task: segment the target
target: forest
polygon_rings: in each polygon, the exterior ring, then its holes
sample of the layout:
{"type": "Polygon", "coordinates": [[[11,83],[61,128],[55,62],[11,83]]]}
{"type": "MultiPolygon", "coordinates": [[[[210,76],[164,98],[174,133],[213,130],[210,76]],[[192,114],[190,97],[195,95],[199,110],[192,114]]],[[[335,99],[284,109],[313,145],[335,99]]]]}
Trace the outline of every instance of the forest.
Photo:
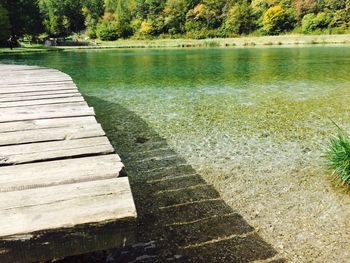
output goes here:
{"type": "Polygon", "coordinates": [[[350,0],[61,0],[0,0],[0,42],[4,44],[10,35],[35,39],[49,37],[66,37],[74,34],[88,39],[115,40],[122,38],[144,39],[149,38],[178,38],[182,37],[196,39],[222,37],[235,37],[241,35],[275,35],[287,33],[348,33],[350,26],[350,0]]]}

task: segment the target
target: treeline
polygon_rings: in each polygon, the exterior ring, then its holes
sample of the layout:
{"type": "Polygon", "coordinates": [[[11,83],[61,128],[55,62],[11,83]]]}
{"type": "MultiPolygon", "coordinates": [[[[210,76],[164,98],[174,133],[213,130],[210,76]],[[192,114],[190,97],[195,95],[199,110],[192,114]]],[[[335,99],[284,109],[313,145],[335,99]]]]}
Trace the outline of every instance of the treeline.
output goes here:
{"type": "Polygon", "coordinates": [[[327,33],[331,32],[338,33],[348,32],[350,25],[350,0],[60,0],[0,0],[0,42],[10,35],[25,36],[37,36],[43,33],[54,37],[67,36],[73,33],[85,33],[90,39],[99,38],[103,40],[114,40],[120,38],[186,37],[190,38],[227,37],[254,33],[258,35],[275,35],[291,31],[303,33],[309,33],[314,32],[327,33]]]}

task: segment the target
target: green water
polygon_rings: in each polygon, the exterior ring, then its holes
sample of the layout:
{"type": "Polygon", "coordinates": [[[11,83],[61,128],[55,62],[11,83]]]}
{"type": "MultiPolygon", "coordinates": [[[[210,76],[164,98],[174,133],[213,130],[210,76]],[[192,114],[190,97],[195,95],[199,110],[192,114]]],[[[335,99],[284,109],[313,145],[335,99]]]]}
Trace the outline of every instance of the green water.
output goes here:
{"type": "MultiPolygon", "coordinates": [[[[103,125],[109,138],[127,167],[139,218],[139,239],[144,242],[160,239],[160,253],[167,254],[163,244],[170,244],[168,250],[173,250],[172,242],[179,242],[169,230],[171,224],[178,221],[178,227],[183,229],[185,237],[194,237],[195,243],[232,235],[226,216],[222,221],[213,216],[212,231],[194,231],[193,224],[182,224],[182,221],[203,222],[190,213],[201,215],[212,211],[214,215],[238,212],[254,227],[263,238],[280,249],[287,257],[294,258],[317,259],[321,262],[334,262],[333,255],[347,257],[341,244],[348,244],[349,215],[350,197],[337,192],[327,178],[329,172],[325,167],[324,152],[330,136],[338,132],[330,118],[346,130],[350,130],[350,46],[313,47],[150,50],[98,50],[0,56],[0,63],[12,63],[38,65],[56,68],[72,76],[91,106],[95,107],[98,119],[103,125]],[[212,187],[204,184],[202,178],[215,187],[226,202],[233,210],[228,211],[212,187]],[[171,207],[165,211],[163,205],[188,204],[171,207]],[[167,180],[175,174],[182,176],[176,180],[167,180]],[[154,184],[151,179],[167,179],[154,184]]],[[[221,242],[214,243],[210,250],[205,246],[183,248],[179,253],[194,258],[203,255],[208,258],[225,247],[221,242]]],[[[245,256],[247,251],[256,251],[256,243],[248,241],[254,246],[241,251],[245,256]]],[[[246,225],[240,218],[238,223],[233,219],[234,225],[246,225]]],[[[235,256],[235,251],[227,249],[225,253],[235,256]]],[[[228,242],[227,247],[237,247],[228,242]]]]}
{"type": "MultiPolygon", "coordinates": [[[[0,62],[39,65],[56,68],[71,75],[83,94],[90,97],[89,102],[94,106],[95,100],[115,103],[146,122],[153,131],[166,140],[170,147],[205,175],[206,179],[215,184],[225,192],[225,183],[234,181],[237,174],[254,174],[263,176],[272,176],[283,169],[300,176],[300,170],[320,173],[322,166],[322,148],[330,135],[336,133],[336,128],[327,118],[331,118],[344,128],[350,128],[350,105],[349,101],[350,81],[350,47],[313,47],[274,48],[145,50],[111,50],[79,51],[21,55],[1,56],[0,62]]],[[[108,123],[106,129],[113,130],[113,126],[124,125],[116,120],[108,123]]],[[[106,114],[101,106],[98,112],[98,117],[101,121],[106,114]]],[[[124,158],[128,157],[126,148],[124,158]]],[[[239,188],[230,190],[240,192],[239,188]]]]}

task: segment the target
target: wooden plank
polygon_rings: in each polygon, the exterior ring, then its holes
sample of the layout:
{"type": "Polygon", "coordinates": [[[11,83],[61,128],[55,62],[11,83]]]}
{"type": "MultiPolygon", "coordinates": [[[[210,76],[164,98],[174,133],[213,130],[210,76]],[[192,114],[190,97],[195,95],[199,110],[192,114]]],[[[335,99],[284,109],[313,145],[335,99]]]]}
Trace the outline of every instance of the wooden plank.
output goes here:
{"type": "Polygon", "coordinates": [[[0,102],[0,108],[4,108],[17,107],[21,106],[21,107],[25,106],[42,105],[58,104],[69,103],[80,102],[84,102],[84,101],[83,97],[79,96],[72,97],[60,98],[39,99],[35,100],[18,101],[10,102],[0,102]]]}
{"type": "Polygon", "coordinates": [[[78,91],[77,87],[74,85],[68,83],[66,84],[62,84],[60,83],[56,85],[40,85],[34,86],[36,85],[30,86],[26,86],[10,87],[6,85],[5,87],[0,87],[0,94],[22,93],[29,92],[34,92],[53,91],[78,91]]]}
{"type": "Polygon", "coordinates": [[[56,161],[2,167],[0,175],[0,192],[16,191],[21,190],[60,185],[66,184],[79,183],[83,182],[110,179],[118,177],[120,174],[123,175],[122,170],[124,166],[121,162],[120,157],[114,153],[109,155],[106,155],[80,158],[56,161]]]}
{"type": "Polygon", "coordinates": [[[17,191],[11,192],[0,193],[0,226],[1,224],[0,233],[1,239],[12,238],[18,235],[29,234],[37,231],[58,229],[82,224],[93,223],[101,223],[130,217],[135,219],[136,215],[133,200],[127,176],[119,178],[73,184],[60,185],[51,187],[24,190],[20,192],[20,196],[17,191]]]}
{"type": "Polygon", "coordinates": [[[4,77],[0,78],[2,87],[3,86],[8,85],[16,85],[26,83],[31,83],[31,84],[52,82],[71,81],[72,81],[71,77],[68,76],[63,74],[61,75],[53,75],[47,74],[46,76],[41,74],[38,76],[34,75],[30,75],[24,76],[20,75],[16,77],[9,78],[6,76],[2,76],[4,77]]]}
{"type": "Polygon", "coordinates": [[[7,146],[0,147],[0,166],[5,165],[9,165],[33,162],[36,161],[41,161],[80,156],[107,154],[112,153],[115,151],[106,137],[96,137],[94,138],[80,139],[38,143],[7,146]]]}
{"type": "Polygon", "coordinates": [[[3,122],[19,121],[40,119],[55,118],[71,117],[84,116],[95,116],[93,108],[87,107],[85,101],[84,103],[64,104],[37,106],[16,107],[12,108],[5,108],[1,109],[0,114],[0,123],[3,122]]]}
{"type": "Polygon", "coordinates": [[[5,94],[0,94],[0,104],[1,102],[22,101],[32,100],[43,99],[57,98],[76,97],[81,97],[80,93],[77,91],[45,91],[43,92],[33,92],[25,93],[5,94]]]}
{"type": "Polygon", "coordinates": [[[20,131],[35,130],[53,128],[68,127],[76,125],[81,125],[96,124],[96,119],[92,116],[87,116],[83,117],[79,117],[48,119],[42,119],[23,121],[12,122],[8,122],[0,123],[0,137],[1,133],[10,132],[20,131]]]}
{"type": "Polygon", "coordinates": [[[21,263],[53,259],[126,245],[135,241],[136,227],[136,211],[128,179],[118,175],[125,175],[124,166],[105,135],[103,130],[94,117],[94,110],[88,106],[70,77],[62,72],[45,68],[0,65],[0,227],[0,263],[21,263]]]}
{"type": "Polygon", "coordinates": [[[20,65],[16,65],[13,67],[9,67],[8,65],[4,66],[6,67],[0,66],[1,73],[0,71],[0,76],[7,73],[8,72],[13,72],[17,74],[20,72],[20,74],[37,74],[41,72],[51,72],[55,74],[56,73],[61,73],[61,71],[51,68],[49,68],[33,66],[27,67],[29,66],[21,67],[17,67],[20,65]]]}
{"type": "Polygon", "coordinates": [[[61,80],[59,81],[44,81],[39,83],[35,82],[27,82],[16,84],[12,84],[12,85],[0,83],[0,88],[4,88],[8,86],[12,88],[18,87],[16,88],[22,87],[39,86],[47,86],[60,85],[66,84],[75,85],[73,81],[71,80],[61,80]]]}
{"type": "Polygon", "coordinates": [[[69,103],[62,105],[48,105],[42,106],[32,105],[26,106],[20,107],[22,106],[17,107],[3,108],[0,113],[5,112],[11,114],[12,114],[19,111],[21,112],[24,111],[34,111],[34,110],[38,111],[43,109],[45,110],[60,109],[64,109],[78,107],[86,107],[87,105],[88,104],[85,101],[81,102],[77,102],[69,103]]]}
{"type": "Polygon", "coordinates": [[[23,76],[30,74],[31,75],[44,75],[48,74],[57,75],[63,75],[61,74],[67,75],[64,73],[56,69],[40,67],[34,68],[33,67],[29,68],[20,68],[14,67],[16,68],[0,68],[1,70],[0,76],[3,75],[5,75],[9,73],[11,74],[15,74],[23,76]]]}
{"type": "Polygon", "coordinates": [[[105,134],[100,124],[96,123],[95,124],[81,125],[74,125],[67,127],[51,128],[35,130],[19,131],[3,133],[0,136],[0,146],[21,144],[28,143],[40,142],[51,141],[68,140],[86,138],[104,136],[105,134]]]}
{"type": "Polygon", "coordinates": [[[71,80],[48,80],[43,79],[43,81],[37,82],[29,82],[29,81],[21,83],[14,83],[10,84],[2,82],[0,84],[0,89],[7,88],[5,87],[14,88],[26,87],[41,86],[45,86],[64,85],[75,85],[73,81],[71,80]]]}
{"type": "Polygon", "coordinates": [[[5,70],[3,69],[14,70],[31,70],[40,69],[44,69],[44,67],[36,66],[21,65],[9,64],[0,64],[0,69],[5,70]]]}
{"type": "Polygon", "coordinates": [[[18,77],[23,78],[31,77],[32,78],[36,76],[39,77],[43,77],[43,75],[49,76],[52,77],[52,76],[63,77],[67,78],[67,75],[63,74],[65,73],[60,72],[50,69],[42,69],[38,70],[19,70],[15,71],[11,70],[7,70],[1,71],[0,75],[0,79],[11,80],[18,78],[18,77]]]}

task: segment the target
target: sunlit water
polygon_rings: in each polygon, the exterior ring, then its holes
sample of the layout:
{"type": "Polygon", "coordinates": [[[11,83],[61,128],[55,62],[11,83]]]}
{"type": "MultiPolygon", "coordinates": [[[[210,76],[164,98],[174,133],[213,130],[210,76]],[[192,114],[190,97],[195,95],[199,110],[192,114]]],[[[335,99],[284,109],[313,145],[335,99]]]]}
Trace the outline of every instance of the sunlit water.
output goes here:
{"type": "MultiPolygon", "coordinates": [[[[313,47],[209,49],[145,50],[106,50],[63,52],[23,55],[0,56],[0,63],[17,63],[53,67],[71,75],[83,94],[90,97],[89,102],[94,106],[95,99],[115,103],[140,117],[180,155],[186,159],[209,182],[213,184],[232,207],[241,211],[253,226],[262,229],[262,235],[282,250],[289,246],[290,251],[300,251],[300,243],[310,243],[306,250],[299,253],[301,257],[309,258],[313,251],[340,240],[344,245],[350,238],[345,234],[349,228],[349,198],[333,189],[327,178],[323,155],[325,146],[330,136],[338,131],[331,119],[345,129],[350,129],[350,46],[327,47],[315,46],[313,47]],[[328,228],[331,233],[325,233],[326,239],[321,240],[319,230],[328,228]],[[319,244],[312,241],[319,238],[319,244]]],[[[108,124],[110,129],[121,124],[116,121],[108,124]]],[[[104,113],[101,109],[97,118],[104,119],[104,113]]],[[[318,255],[320,259],[332,259],[327,255],[318,255]]],[[[336,246],[343,253],[342,246],[336,246]]],[[[125,159],[129,157],[120,152],[125,159]]]]}

